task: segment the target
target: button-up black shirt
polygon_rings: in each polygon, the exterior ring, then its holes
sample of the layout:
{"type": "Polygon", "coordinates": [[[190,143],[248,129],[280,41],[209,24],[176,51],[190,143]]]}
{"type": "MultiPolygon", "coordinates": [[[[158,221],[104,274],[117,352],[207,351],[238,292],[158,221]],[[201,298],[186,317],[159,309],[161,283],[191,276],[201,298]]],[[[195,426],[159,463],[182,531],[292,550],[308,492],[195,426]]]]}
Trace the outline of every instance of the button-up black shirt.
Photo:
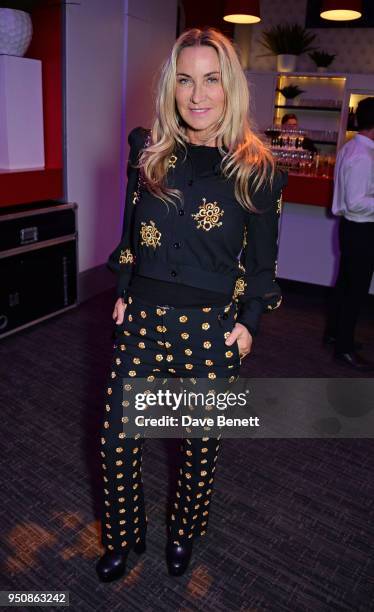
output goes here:
{"type": "Polygon", "coordinates": [[[252,334],[257,334],[261,312],[279,307],[281,299],[280,289],[275,280],[278,230],[282,189],[287,182],[287,175],[277,170],[271,189],[268,182],[255,193],[251,193],[252,202],[260,212],[255,214],[244,209],[234,197],[234,179],[226,179],[220,171],[220,157],[209,171],[200,172],[192,160],[191,149],[194,145],[187,145],[187,156],[181,146],[176,146],[174,155],[170,156],[166,184],[183,192],[183,203],[175,198],[176,206],[170,203],[165,204],[140,185],[137,170],[133,168],[149,132],[141,128],[136,128],[129,133],[130,155],[128,167],[128,180],[122,240],[109,259],[109,266],[119,273],[118,294],[124,296],[133,273],[179,285],[186,285],[234,296],[239,301],[240,309],[237,321],[247,326],[252,334]]]}
{"type": "MultiPolygon", "coordinates": [[[[144,300],[149,303],[155,305],[167,304],[176,307],[183,307],[194,308],[207,306],[214,307],[223,306],[229,304],[232,297],[230,293],[226,293],[215,291],[211,291],[206,288],[194,287],[190,285],[178,285],[178,292],[175,291],[175,283],[152,278],[144,276],[134,273],[130,279],[129,292],[134,296],[144,300]]],[[[222,158],[218,148],[202,145],[197,145],[190,143],[186,143],[189,159],[193,165],[192,172],[193,176],[203,176],[207,173],[214,172],[216,168],[220,163],[222,158]]],[[[183,248],[183,244],[179,241],[175,241],[173,245],[175,249],[183,248]]]]}

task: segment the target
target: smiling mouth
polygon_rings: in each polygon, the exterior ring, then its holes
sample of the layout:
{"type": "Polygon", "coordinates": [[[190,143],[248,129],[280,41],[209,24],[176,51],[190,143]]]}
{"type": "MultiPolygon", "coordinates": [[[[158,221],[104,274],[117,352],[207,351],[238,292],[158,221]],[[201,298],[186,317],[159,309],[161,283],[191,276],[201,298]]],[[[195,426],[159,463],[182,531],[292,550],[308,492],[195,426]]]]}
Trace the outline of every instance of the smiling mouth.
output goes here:
{"type": "Polygon", "coordinates": [[[198,114],[202,114],[207,112],[211,109],[207,108],[203,108],[201,109],[190,109],[190,113],[191,112],[198,114]]]}

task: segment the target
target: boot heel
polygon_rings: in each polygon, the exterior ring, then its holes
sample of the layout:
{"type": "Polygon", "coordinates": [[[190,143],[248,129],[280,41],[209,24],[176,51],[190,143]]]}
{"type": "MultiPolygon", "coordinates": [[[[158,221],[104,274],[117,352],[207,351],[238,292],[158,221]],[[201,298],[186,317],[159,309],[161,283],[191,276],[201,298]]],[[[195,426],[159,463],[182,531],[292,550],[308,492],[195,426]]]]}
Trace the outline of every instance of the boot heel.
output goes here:
{"type": "Polygon", "coordinates": [[[141,540],[140,542],[134,544],[133,549],[134,552],[139,555],[145,552],[146,550],[146,544],[145,540],[141,540]]]}

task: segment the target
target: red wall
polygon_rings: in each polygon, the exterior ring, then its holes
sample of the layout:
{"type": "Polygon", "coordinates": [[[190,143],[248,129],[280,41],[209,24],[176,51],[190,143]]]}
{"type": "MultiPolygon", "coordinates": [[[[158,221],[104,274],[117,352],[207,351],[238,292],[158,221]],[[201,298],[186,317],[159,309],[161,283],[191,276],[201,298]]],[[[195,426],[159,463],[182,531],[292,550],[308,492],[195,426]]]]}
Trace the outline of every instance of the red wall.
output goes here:
{"type": "Polygon", "coordinates": [[[62,14],[63,8],[60,0],[40,0],[32,11],[31,16],[33,24],[33,39],[25,57],[40,59],[42,63],[43,99],[45,158],[45,169],[25,171],[23,170],[0,170],[0,207],[4,207],[24,203],[31,203],[39,200],[58,199],[63,198],[63,111],[62,88],[62,14]]]}
{"type": "Polygon", "coordinates": [[[41,8],[34,9],[31,15],[34,29],[33,38],[25,57],[33,58],[42,60],[43,95],[46,167],[62,167],[62,36],[62,13],[61,8],[58,4],[47,1],[41,8]]]}

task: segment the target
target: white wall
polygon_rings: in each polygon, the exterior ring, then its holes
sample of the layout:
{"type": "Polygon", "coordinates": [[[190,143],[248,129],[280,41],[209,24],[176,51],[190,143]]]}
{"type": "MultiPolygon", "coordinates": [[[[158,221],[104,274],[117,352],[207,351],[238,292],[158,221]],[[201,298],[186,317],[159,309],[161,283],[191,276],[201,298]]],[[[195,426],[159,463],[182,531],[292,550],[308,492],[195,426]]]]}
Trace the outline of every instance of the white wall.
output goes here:
{"type": "Polygon", "coordinates": [[[133,127],[139,125],[150,128],[153,111],[154,94],[161,65],[168,55],[176,37],[177,17],[177,0],[128,0],[127,22],[126,71],[126,84],[125,127],[127,132],[133,127]]]}
{"type": "Polygon", "coordinates": [[[66,166],[67,200],[78,202],[79,260],[79,272],[85,271],[105,263],[109,254],[120,238],[126,181],[127,135],[131,128],[139,125],[150,126],[152,109],[151,85],[156,69],[175,40],[177,0],[80,0],[66,5],[66,166]]]}
{"type": "Polygon", "coordinates": [[[119,211],[120,187],[123,176],[121,169],[121,109],[122,105],[123,35],[124,29],[122,0],[83,0],[78,4],[69,4],[66,8],[66,142],[67,200],[78,202],[79,262],[79,272],[83,271],[104,261],[112,242],[111,236],[117,233],[119,211]]]}

